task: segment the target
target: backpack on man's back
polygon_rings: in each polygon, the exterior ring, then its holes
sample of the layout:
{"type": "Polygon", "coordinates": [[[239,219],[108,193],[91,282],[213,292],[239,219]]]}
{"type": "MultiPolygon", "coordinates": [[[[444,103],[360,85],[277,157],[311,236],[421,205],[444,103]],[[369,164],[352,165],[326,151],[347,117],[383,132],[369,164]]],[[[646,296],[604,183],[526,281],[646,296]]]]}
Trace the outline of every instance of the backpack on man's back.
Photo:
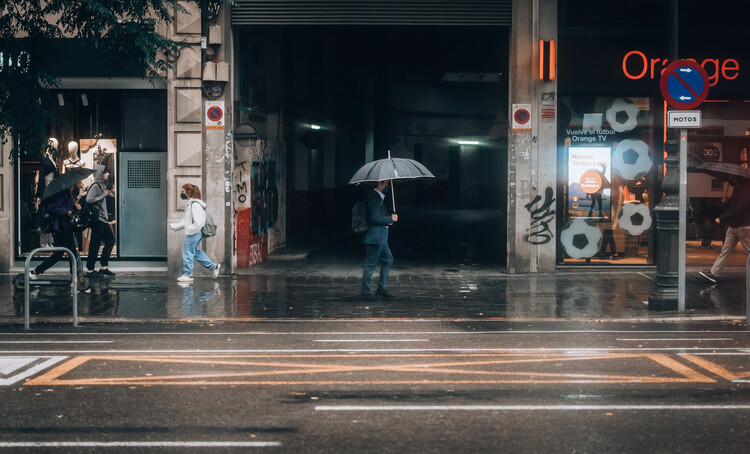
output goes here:
{"type": "Polygon", "coordinates": [[[367,204],[366,200],[358,200],[354,205],[352,209],[352,224],[351,222],[352,229],[355,234],[363,234],[369,230],[369,224],[367,214],[367,204]]]}

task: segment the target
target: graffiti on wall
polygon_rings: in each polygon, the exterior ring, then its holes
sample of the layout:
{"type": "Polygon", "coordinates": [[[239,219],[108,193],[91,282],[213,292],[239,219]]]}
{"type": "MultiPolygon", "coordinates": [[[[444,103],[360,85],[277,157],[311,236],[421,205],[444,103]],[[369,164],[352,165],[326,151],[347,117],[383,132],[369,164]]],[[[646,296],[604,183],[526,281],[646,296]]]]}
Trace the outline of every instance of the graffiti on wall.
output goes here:
{"type": "Polygon", "coordinates": [[[233,190],[237,236],[236,246],[237,266],[241,268],[251,266],[265,261],[269,252],[273,252],[284,243],[285,237],[283,217],[284,203],[284,165],[280,161],[279,146],[274,142],[258,140],[249,147],[234,146],[234,156],[235,160],[233,190]]]}
{"type": "Polygon", "coordinates": [[[525,205],[531,217],[531,224],[526,235],[524,237],[525,241],[537,245],[549,243],[552,239],[552,233],[549,224],[554,221],[555,210],[551,208],[555,202],[553,188],[547,187],[545,191],[544,201],[541,195],[537,195],[531,202],[525,205]]]}

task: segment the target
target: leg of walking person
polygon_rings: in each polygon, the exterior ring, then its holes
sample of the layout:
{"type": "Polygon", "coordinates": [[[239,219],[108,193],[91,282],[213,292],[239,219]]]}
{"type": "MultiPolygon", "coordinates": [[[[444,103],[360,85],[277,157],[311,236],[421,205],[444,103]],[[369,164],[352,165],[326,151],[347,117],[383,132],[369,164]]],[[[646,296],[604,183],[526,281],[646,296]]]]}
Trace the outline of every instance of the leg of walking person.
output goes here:
{"type": "Polygon", "coordinates": [[[196,234],[186,236],[183,247],[183,276],[192,277],[195,257],[196,246],[200,239],[200,235],[196,234]]]}
{"type": "MultiPolygon", "coordinates": [[[[52,255],[46,259],[31,272],[35,275],[39,275],[45,272],[64,257],[67,253],[60,251],[52,252],[52,255]]],[[[55,247],[64,247],[69,249],[76,258],[77,252],[73,238],[73,234],[71,233],[65,234],[53,233],[55,247]]],[[[70,272],[72,273],[72,265],[69,263],[70,272]]]]}
{"type": "Polygon", "coordinates": [[[724,267],[728,261],[729,257],[739,241],[734,228],[729,227],[726,233],[721,251],[711,268],[711,272],[714,276],[719,277],[724,267]]]}
{"type": "Polygon", "coordinates": [[[202,233],[199,231],[196,235],[198,236],[198,240],[196,244],[195,255],[195,260],[204,267],[210,270],[214,270],[217,266],[201,248],[200,245],[200,240],[202,237],[202,233]]]}
{"type": "Polygon", "coordinates": [[[97,260],[99,250],[102,239],[101,231],[101,227],[103,223],[98,219],[91,228],[91,235],[89,244],[88,255],[86,263],[88,273],[93,273],[95,269],[95,264],[97,260]]]}
{"type": "Polygon", "coordinates": [[[115,243],[115,240],[112,228],[109,224],[100,221],[101,226],[100,231],[100,238],[104,245],[100,258],[100,272],[105,275],[113,276],[116,274],[109,270],[108,266],[110,257],[115,243]]]}
{"type": "Polygon", "coordinates": [[[387,288],[387,283],[389,275],[390,270],[393,263],[393,257],[389,246],[386,242],[382,247],[380,253],[381,266],[377,291],[385,291],[387,288]]]}
{"type": "Polygon", "coordinates": [[[372,277],[375,268],[383,245],[381,244],[366,244],[366,253],[361,284],[361,295],[369,295],[372,277]]]}

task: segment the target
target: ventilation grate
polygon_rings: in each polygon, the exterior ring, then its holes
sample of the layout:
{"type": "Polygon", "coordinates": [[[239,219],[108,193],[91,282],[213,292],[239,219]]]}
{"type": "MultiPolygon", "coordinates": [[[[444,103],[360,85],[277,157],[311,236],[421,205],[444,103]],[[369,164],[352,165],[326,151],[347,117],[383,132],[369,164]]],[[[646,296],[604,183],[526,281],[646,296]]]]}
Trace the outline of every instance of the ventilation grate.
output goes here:
{"type": "Polygon", "coordinates": [[[127,187],[130,189],[159,189],[161,186],[161,161],[157,160],[129,160],[127,163],[127,187]]]}

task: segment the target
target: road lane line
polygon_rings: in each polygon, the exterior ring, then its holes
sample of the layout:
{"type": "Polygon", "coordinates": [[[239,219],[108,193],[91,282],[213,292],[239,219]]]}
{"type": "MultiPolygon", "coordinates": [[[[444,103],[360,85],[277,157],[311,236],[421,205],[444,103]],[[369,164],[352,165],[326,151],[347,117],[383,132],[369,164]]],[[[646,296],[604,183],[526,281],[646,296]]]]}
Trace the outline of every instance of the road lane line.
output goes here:
{"type": "Polygon", "coordinates": [[[739,349],[735,347],[693,347],[665,347],[573,348],[542,347],[530,348],[381,348],[357,349],[349,348],[327,349],[208,349],[172,349],[168,350],[150,349],[124,350],[113,349],[109,350],[0,350],[0,354],[208,354],[281,353],[337,353],[341,352],[370,353],[389,352],[400,353],[441,352],[473,353],[500,352],[563,352],[573,354],[583,354],[609,352],[657,352],[661,351],[670,352],[674,351],[681,352],[689,351],[695,353],[705,350],[713,352],[720,351],[747,352],[747,349],[739,349]]]}
{"type": "Polygon", "coordinates": [[[343,343],[341,342],[348,343],[374,342],[431,342],[426,339],[318,339],[313,342],[322,342],[343,343]]]}
{"type": "Polygon", "coordinates": [[[229,447],[279,447],[282,443],[275,441],[263,442],[253,441],[228,442],[222,441],[209,441],[159,442],[161,441],[147,442],[120,441],[112,442],[88,442],[76,441],[70,442],[54,441],[44,442],[40,441],[24,442],[0,442],[0,448],[50,447],[54,448],[71,447],[76,447],[80,448],[87,447],[107,448],[116,447],[157,447],[200,448],[229,447]]]}
{"type": "Polygon", "coordinates": [[[650,410],[750,410],[750,405],[740,404],[729,404],[725,405],[428,405],[378,406],[316,406],[315,411],[598,411],[623,410],[627,411],[650,410]]]}
{"type": "Polygon", "coordinates": [[[509,335],[526,334],[642,334],[650,333],[659,334],[685,334],[690,333],[709,334],[724,333],[742,335],[750,335],[750,331],[718,330],[682,330],[676,331],[654,330],[523,330],[483,331],[339,331],[323,332],[319,331],[313,332],[265,332],[261,331],[229,332],[142,332],[138,333],[106,332],[59,333],[0,333],[0,337],[17,337],[49,336],[53,337],[62,336],[144,336],[152,337],[157,336],[276,336],[299,335],[321,336],[330,335],[421,335],[434,334],[438,335],[505,334],[509,335]]]}
{"type": "Polygon", "coordinates": [[[113,341],[76,341],[56,340],[52,341],[34,340],[26,340],[22,341],[0,341],[0,344],[110,344],[115,342],[113,341]]]}
{"type": "Polygon", "coordinates": [[[640,338],[617,338],[616,341],[679,341],[732,341],[736,339],[732,338],[640,338]]]}

